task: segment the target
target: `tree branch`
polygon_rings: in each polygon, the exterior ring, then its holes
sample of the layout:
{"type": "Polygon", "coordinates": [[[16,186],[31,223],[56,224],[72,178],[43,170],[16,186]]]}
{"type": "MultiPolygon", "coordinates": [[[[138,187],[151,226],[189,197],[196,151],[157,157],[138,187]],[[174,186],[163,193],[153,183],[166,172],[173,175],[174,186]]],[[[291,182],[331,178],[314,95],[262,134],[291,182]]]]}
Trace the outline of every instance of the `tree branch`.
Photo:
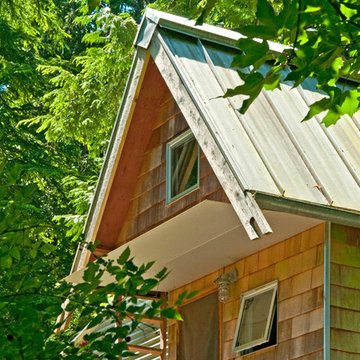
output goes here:
{"type": "Polygon", "coordinates": [[[298,0],[299,4],[298,14],[297,19],[297,25],[295,37],[292,51],[292,55],[291,58],[295,57],[296,55],[295,51],[298,38],[300,25],[301,11],[301,0],[298,0]]]}
{"type": "Polygon", "coordinates": [[[360,24],[359,24],[355,22],[350,20],[342,13],[338,4],[333,2],[332,0],[328,0],[328,2],[333,8],[336,12],[341,18],[342,20],[351,24],[356,27],[360,28],[360,24]]]}
{"type": "Polygon", "coordinates": [[[31,229],[36,228],[46,227],[46,225],[33,225],[35,226],[30,226],[18,229],[15,229],[5,230],[1,232],[0,231],[0,236],[7,233],[21,232],[27,230],[31,229]]]}

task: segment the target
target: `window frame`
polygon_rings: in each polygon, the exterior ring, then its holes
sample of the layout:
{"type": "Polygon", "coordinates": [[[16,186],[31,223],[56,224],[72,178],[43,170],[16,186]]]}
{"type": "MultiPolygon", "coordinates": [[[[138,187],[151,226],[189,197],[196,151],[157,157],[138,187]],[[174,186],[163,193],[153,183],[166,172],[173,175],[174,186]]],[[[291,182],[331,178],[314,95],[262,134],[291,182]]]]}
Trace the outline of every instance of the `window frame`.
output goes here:
{"type": "Polygon", "coordinates": [[[277,321],[277,319],[274,319],[277,306],[278,281],[276,280],[269,283],[248,291],[241,295],[240,306],[239,314],[236,327],[235,334],[232,346],[232,352],[238,352],[269,342],[270,338],[273,321],[277,321]],[[241,326],[242,320],[244,313],[244,309],[245,301],[248,299],[269,291],[269,289],[273,291],[270,305],[269,309],[270,309],[267,319],[265,330],[265,336],[254,340],[244,344],[236,346],[239,336],[239,331],[241,326]]]}
{"type": "Polygon", "coordinates": [[[188,194],[199,187],[200,179],[200,148],[190,128],[182,133],[174,139],[167,143],[166,148],[166,205],[167,205],[175,201],[188,194]],[[180,146],[192,138],[194,138],[196,142],[197,150],[197,179],[196,183],[187,189],[180,193],[173,196],[171,195],[172,173],[171,165],[172,159],[172,154],[173,150],[180,146]]]}

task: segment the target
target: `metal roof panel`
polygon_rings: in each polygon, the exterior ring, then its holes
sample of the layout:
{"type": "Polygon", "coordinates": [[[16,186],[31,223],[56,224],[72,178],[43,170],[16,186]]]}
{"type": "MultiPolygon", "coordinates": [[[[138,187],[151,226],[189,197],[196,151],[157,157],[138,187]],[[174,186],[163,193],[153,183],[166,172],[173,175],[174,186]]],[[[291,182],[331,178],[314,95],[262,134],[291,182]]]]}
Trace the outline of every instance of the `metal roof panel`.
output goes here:
{"type": "Polygon", "coordinates": [[[266,193],[321,205],[331,205],[335,207],[360,211],[360,133],[359,118],[344,117],[334,126],[327,128],[320,124],[320,117],[301,123],[309,108],[309,104],[323,96],[317,92],[299,88],[293,89],[287,84],[281,84],[282,90],[263,91],[245,114],[241,115],[237,111],[245,97],[221,98],[227,89],[241,84],[241,80],[236,70],[231,68],[232,59],[238,51],[231,47],[167,30],[163,30],[162,34],[181,73],[191,89],[197,93],[200,105],[204,110],[207,124],[244,190],[250,190],[266,193]]]}
{"type": "Polygon", "coordinates": [[[253,145],[238,119],[236,112],[227,99],[222,98],[224,92],[206,60],[205,55],[201,46],[196,40],[186,38],[167,32],[163,35],[175,57],[181,64],[181,71],[186,72],[185,77],[191,81],[192,88],[196,91],[200,98],[201,106],[205,108],[207,116],[207,123],[229,161],[232,167],[242,183],[243,189],[254,189],[262,191],[271,190],[272,193],[280,194],[262,160],[261,156],[254,151],[253,145]],[[247,182],[251,179],[251,183],[247,182]]]}

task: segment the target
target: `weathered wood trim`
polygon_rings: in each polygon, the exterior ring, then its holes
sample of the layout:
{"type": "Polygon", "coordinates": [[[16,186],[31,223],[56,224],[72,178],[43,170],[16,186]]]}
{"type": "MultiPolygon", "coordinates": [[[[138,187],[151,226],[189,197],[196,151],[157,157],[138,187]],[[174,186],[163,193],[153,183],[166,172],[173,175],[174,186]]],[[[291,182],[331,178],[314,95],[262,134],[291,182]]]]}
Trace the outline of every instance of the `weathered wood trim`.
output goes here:
{"type": "Polygon", "coordinates": [[[330,289],[331,285],[330,281],[331,255],[330,250],[331,252],[331,225],[330,221],[325,223],[324,244],[324,360],[330,359],[330,310],[331,306],[330,295],[330,289]]]}
{"type": "MultiPolygon", "coordinates": [[[[167,347],[167,319],[163,317],[162,318],[162,322],[160,325],[160,348],[163,350],[165,350],[167,347]]],[[[166,360],[166,352],[164,351],[163,351],[163,352],[160,357],[161,357],[161,360],[166,360]]],[[[161,295],[161,299],[166,300],[167,300],[167,295],[166,293],[162,293],[161,295]]],[[[166,302],[160,306],[162,310],[166,308],[167,303],[166,302]]]]}
{"type": "MultiPolygon", "coordinates": [[[[142,317],[141,322],[149,324],[160,324],[160,325],[164,323],[164,319],[163,318],[155,317],[153,318],[143,318],[142,317]]],[[[130,316],[126,316],[125,319],[128,320],[132,320],[134,319],[130,316]]]]}
{"type": "Polygon", "coordinates": [[[220,301],[218,301],[218,326],[219,332],[218,337],[218,341],[219,349],[218,347],[219,355],[219,359],[222,359],[223,357],[223,320],[222,322],[223,314],[223,303],[220,301]]]}
{"type": "Polygon", "coordinates": [[[132,117],[131,121],[116,169],[115,174],[102,216],[101,221],[96,237],[102,244],[106,248],[114,249],[120,232],[127,215],[131,201],[132,196],[136,187],[137,180],[144,158],[147,146],[150,142],[152,133],[152,128],[157,116],[162,99],[168,90],[162,77],[153,61],[150,61],[145,75],[132,117]]]}
{"type": "Polygon", "coordinates": [[[128,345],[128,347],[129,351],[136,352],[138,352],[146,354],[152,354],[161,356],[163,354],[163,350],[159,349],[136,345],[128,345]]]}
{"type": "MultiPolygon", "coordinates": [[[[190,299],[184,301],[182,305],[183,306],[184,306],[199,300],[205,297],[218,291],[218,286],[214,284],[205,289],[202,289],[197,295],[190,299]]],[[[206,277],[205,275],[204,278],[206,277]]]]}
{"type": "Polygon", "coordinates": [[[196,101],[196,91],[185,86],[190,82],[183,79],[179,70],[180,64],[171,56],[170,52],[158,31],[156,31],[152,42],[149,49],[152,56],[173,96],[187,121],[192,131],[207,159],[211,165],[217,177],[251,240],[259,238],[259,236],[251,223],[254,219],[263,234],[270,233],[271,229],[255,200],[251,194],[245,194],[241,185],[233,172],[206,123],[204,113],[204,109],[200,109],[199,101],[196,101]]]}
{"type": "MultiPolygon", "coordinates": [[[[94,242],[95,238],[105,206],[106,200],[110,191],[111,184],[113,180],[118,162],[120,158],[121,150],[125,142],[126,134],[130,124],[131,116],[134,110],[136,102],[134,100],[138,94],[144,77],[149,59],[149,53],[142,49],[138,49],[135,53],[134,59],[119,109],[107,151],[95,191],[95,195],[89,210],[84,228],[85,240],[86,243],[94,242]]],[[[70,274],[84,267],[87,263],[90,257],[90,252],[85,248],[79,246],[77,250],[70,274]]]]}

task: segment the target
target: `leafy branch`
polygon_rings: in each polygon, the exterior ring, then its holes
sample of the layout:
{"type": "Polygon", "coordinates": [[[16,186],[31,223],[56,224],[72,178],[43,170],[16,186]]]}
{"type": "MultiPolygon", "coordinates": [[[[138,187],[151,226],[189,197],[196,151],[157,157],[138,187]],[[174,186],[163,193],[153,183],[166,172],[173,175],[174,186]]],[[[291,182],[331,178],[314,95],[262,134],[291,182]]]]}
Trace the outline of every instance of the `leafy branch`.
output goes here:
{"type": "MultiPolygon", "coordinates": [[[[360,24],[355,22],[347,17],[348,16],[345,16],[341,10],[339,5],[333,1],[331,0],[327,0],[328,2],[333,8],[340,17],[344,22],[347,22],[358,28],[360,28],[360,24]]],[[[352,36],[351,32],[350,35],[351,36],[352,36]]]]}

